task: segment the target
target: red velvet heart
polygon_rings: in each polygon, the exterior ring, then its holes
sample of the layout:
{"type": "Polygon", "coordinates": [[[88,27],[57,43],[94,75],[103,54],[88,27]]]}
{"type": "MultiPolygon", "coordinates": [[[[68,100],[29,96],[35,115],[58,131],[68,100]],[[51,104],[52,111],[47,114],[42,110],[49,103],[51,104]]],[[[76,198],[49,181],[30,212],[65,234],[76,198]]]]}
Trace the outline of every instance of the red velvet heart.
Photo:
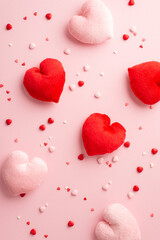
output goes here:
{"type": "Polygon", "coordinates": [[[116,122],[111,125],[110,124],[110,119],[107,115],[98,113],[94,113],[89,116],[84,123],[82,130],[82,137],[84,145],[86,151],[89,156],[100,155],[113,152],[115,150],[120,147],[123,143],[126,135],[126,131],[124,127],[120,124],[116,122]]]}
{"type": "Polygon", "coordinates": [[[59,99],[63,90],[63,88],[65,81],[65,72],[61,63],[61,62],[55,59],[47,58],[40,63],[40,65],[39,69],[35,67],[32,68],[26,71],[23,82],[26,89],[31,96],[37,99],[42,101],[53,102],[59,102],[59,99]]]}
{"type": "Polygon", "coordinates": [[[148,62],[137,65],[130,68],[128,68],[128,71],[130,80],[130,84],[132,89],[134,93],[143,103],[151,105],[157,103],[159,100],[160,102],[160,63],[155,61],[150,61],[152,62],[148,62]]]}

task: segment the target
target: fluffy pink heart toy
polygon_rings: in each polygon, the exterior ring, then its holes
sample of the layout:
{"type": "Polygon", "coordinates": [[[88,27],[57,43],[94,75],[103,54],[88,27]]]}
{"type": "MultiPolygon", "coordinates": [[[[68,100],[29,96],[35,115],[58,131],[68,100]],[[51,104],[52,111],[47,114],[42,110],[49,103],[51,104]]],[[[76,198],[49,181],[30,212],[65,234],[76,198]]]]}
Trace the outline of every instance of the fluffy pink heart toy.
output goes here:
{"type": "Polygon", "coordinates": [[[112,15],[110,11],[107,7],[102,0],[88,0],[82,6],[80,15],[76,15],[71,18],[69,22],[68,27],[70,34],[75,38],[81,42],[91,44],[98,44],[104,42],[104,41],[113,37],[113,20],[112,15]]]}
{"type": "Polygon", "coordinates": [[[140,240],[141,236],[139,228],[136,220],[129,210],[122,205],[120,204],[113,204],[108,206],[105,210],[103,215],[104,221],[99,222],[96,227],[95,233],[98,240],[140,240]]]}
{"type": "Polygon", "coordinates": [[[23,193],[26,193],[34,189],[41,184],[48,171],[48,168],[45,162],[41,159],[37,157],[32,158],[30,161],[28,156],[25,152],[19,151],[15,151],[10,154],[9,158],[5,161],[2,167],[2,178],[6,186],[10,193],[14,196],[16,196],[23,193]]]}

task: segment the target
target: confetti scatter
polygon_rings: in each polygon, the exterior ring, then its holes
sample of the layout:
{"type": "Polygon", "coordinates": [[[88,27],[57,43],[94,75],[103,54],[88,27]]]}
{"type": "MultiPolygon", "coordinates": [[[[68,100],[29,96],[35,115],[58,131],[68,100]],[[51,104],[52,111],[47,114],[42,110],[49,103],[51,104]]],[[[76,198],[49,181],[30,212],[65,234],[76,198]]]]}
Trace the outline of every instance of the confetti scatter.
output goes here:
{"type": "Polygon", "coordinates": [[[66,55],[70,55],[71,51],[69,48],[65,48],[67,49],[64,49],[64,54],[66,55]]]}
{"type": "Polygon", "coordinates": [[[134,193],[130,192],[127,194],[127,196],[130,200],[131,199],[134,197],[134,193]]]}
{"type": "Polygon", "coordinates": [[[104,158],[102,157],[98,157],[97,160],[98,164],[102,164],[104,162],[104,158]]]}
{"type": "Polygon", "coordinates": [[[77,196],[78,195],[78,191],[79,190],[75,189],[71,191],[71,195],[73,196],[77,196]]]}
{"type": "Polygon", "coordinates": [[[29,45],[29,49],[31,50],[35,49],[36,45],[35,43],[31,42],[29,45]]]}
{"type": "Polygon", "coordinates": [[[74,222],[70,220],[67,225],[69,226],[67,227],[73,227],[74,226],[74,222]]]}
{"type": "Polygon", "coordinates": [[[56,147],[54,146],[50,146],[48,149],[50,153],[53,153],[55,151],[56,147]]]}
{"type": "Polygon", "coordinates": [[[97,91],[94,95],[95,98],[99,99],[101,96],[101,92],[99,91],[97,91]]]}
{"type": "Polygon", "coordinates": [[[90,70],[90,66],[89,65],[85,65],[84,67],[83,65],[83,70],[86,72],[90,70]]]}
{"type": "Polygon", "coordinates": [[[114,156],[112,159],[112,162],[115,163],[119,161],[119,160],[118,156],[114,156]]]}

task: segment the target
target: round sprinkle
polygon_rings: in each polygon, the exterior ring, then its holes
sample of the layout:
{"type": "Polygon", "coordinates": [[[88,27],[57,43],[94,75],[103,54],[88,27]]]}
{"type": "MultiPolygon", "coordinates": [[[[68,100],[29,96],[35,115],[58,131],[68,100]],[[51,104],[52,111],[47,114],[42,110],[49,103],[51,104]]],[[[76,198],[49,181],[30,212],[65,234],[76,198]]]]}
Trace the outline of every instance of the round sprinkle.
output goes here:
{"type": "Polygon", "coordinates": [[[72,190],[71,195],[73,196],[77,196],[78,195],[78,191],[79,190],[76,189],[72,190]]]}
{"type": "Polygon", "coordinates": [[[127,194],[127,196],[130,200],[131,199],[134,197],[134,193],[130,192],[127,194]]]}
{"type": "Polygon", "coordinates": [[[102,190],[107,191],[109,189],[109,185],[107,184],[106,184],[102,186],[102,190]]]}
{"type": "Polygon", "coordinates": [[[114,50],[113,53],[114,54],[116,55],[117,54],[117,50],[114,50]]]}
{"type": "Polygon", "coordinates": [[[76,73],[76,76],[79,76],[80,74],[81,73],[76,73]]]}
{"type": "Polygon", "coordinates": [[[102,164],[104,162],[104,158],[102,157],[98,157],[97,160],[98,164],[102,164]]]}
{"type": "Polygon", "coordinates": [[[84,81],[78,81],[78,86],[81,87],[84,85],[84,81]]]}
{"type": "Polygon", "coordinates": [[[46,129],[45,125],[43,124],[39,126],[39,129],[43,131],[46,129]]]}
{"type": "Polygon", "coordinates": [[[11,43],[9,43],[8,46],[11,47],[14,45],[11,43]]]}
{"type": "Polygon", "coordinates": [[[151,217],[153,218],[154,217],[154,213],[151,213],[150,216],[151,217]]]}
{"type": "Polygon", "coordinates": [[[129,6],[133,6],[135,3],[135,1],[134,0],[130,0],[128,3],[129,6]]]}
{"type": "Polygon", "coordinates": [[[74,226],[74,222],[70,220],[68,223],[68,227],[73,227],[74,226]]]}
{"type": "Polygon", "coordinates": [[[83,160],[84,159],[84,155],[82,154],[81,153],[78,157],[79,160],[83,160]]]}
{"type": "Polygon", "coordinates": [[[29,44],[29,49],[32,50],[36,47],[36,44],[32,42],[29,44]]]}
{"type": "Polygon", "coordinates": [[[35,229],[31,229],[30,234],[32,235],[36,235],[36,230],[35,229]]]}
{"type": "Polygon", "coordinates": [[[98,91],[94,94],[94,97],[98,99],[99,98],[101,97],[101,93],[102,92],[98,91]]]}
{"type": "Polygon", "coordinates": [[[157,154],[158,153],[158,149],[154,148],[153,147],[151,151],[153,155],[157,154]]]}
{"type": "Polygon", "coordinates": [[[45,207],[48,207],[50,205],[47,203],[46,202],[45,207]]]}
{"type": "Polygon", "coordinates": [[[136,26],[134,25],[132,25],[129,30],[131,33],[136,33],[136,26]]]}
{"type": "Polygon", "coordinates": [[[76,85],[75,84],[71,84],[69,87],[69,90],[73,91],[75,89],[76,85]]]}
{"type": "Polygon", "coordinates": [[[139,166],[137,168],[137,172],[140,173],[143,171],[143,167],[139,166]]]}
{"type": "Polygon", "coordinates": [[[87,199],[85,196],[83,200],[86,201],[87,199]]]}
{"type": "Polygon", "coordinates": [[[129,35],[128,34],[124,34],[123,36],[123,40],[125,40],[125,41],[129,39],[129,35]]]}
{"type": "Polygon", "coordinates": [[[124,143],[124,146],[127,148],[131,147],[130,146],[130,142],[128,141],[124,143]]]}
{"type": "Polygon", "coordinates": [[[104,76],[104,72],[102,72],[101,71],[100,76],[104,76]]]}
{"type": "Polygon", "coordinates": [[[110,186],[112,183],[111,179],[108,183],[110,186]]]}
{"type": "Polygon", "coordinates": [[[154,167],[154,163],[150,163],[150,168],[153,168],[154,167]]]}
{"type": "Polygon", "coordinates": [[[7,125],[11,125],[12,121],[11,119],[6,119],[6,123],[7,125]]]}
{"type": "Polygon", "coordinates": [[[45,16],[47,20],[50,20],[52,18],[52,14],[51,13],[47,13],[45,16]]]}
{"type": "Polygon", "coordinates": [[[7,24],[6,27],[7,30],[11,30],[12,29],[12,25],[11,24],[7,24]]]}
{"type": "Polygon", "coordinates": [[[147,153],[146,152],[142,152],[142,156],[146,156],[147,153]]]}
{"type": "Polygon", "coordinates": [[[39,209],[39,212],[42,213],[46,210],[46,207],[45,206],[41,206],[39,209]]]}
{"type": "Polygon", "coordinates": [[[55,150],[56,149],[55,146],[50,146],[48,149],[50,153],[53,153],[55,150]]]}
{"type": "Polygon", "coordinates": [[[136,184],[133,188],[134,193],[135,192],[138,192],[139,190],[139,188],[136,184]]]}
{"type": "Polygon", "coordinates": [[[83,68],[84,71],[86,72],[90,70],[90,66],[89,65],[85,65],[83,68]]]}
{"type": "Polygon", "coordinates": [[[112,159],[112,162],[115,163],[119,161],[119,160],[118,156],[114,156],[112,159]]]}
{"type": "Polygon", "coordinates": [[[67,121],[65,120],[64,119],[63,124],[67,124],[67,121]]]}
{"type": "Polygon", "coordinates": [[[54,123],[54,119],[52,118],[48,118],[48,123],[50,124],[54,123]]]}
{"type": "Polygon", "coordinates": [[[26,16],[22,18],[24,19],[22,20],[27,20],[27,16],[26,16]]]}
{"type": "Polygon", "coordinates": [[[70,55],[71,51],[69,48],[65,48],[67,49],[64,49],[64,54],[66,55],[70,55]]]}
{"type": "Polygon", "coordinates": [[[27,221],[26,224],[29,225],[30,225],[30,221],[27,221]]]}
{"type": "Polygon", "coordinates": [[[20,220],[21,216],[17,216],[17,220],[20,220]]]}
{"type": "Polygon", "coordinates": [[[4,85],[2,84],[0,84],[0,88],[4,87],[4,85]]]}

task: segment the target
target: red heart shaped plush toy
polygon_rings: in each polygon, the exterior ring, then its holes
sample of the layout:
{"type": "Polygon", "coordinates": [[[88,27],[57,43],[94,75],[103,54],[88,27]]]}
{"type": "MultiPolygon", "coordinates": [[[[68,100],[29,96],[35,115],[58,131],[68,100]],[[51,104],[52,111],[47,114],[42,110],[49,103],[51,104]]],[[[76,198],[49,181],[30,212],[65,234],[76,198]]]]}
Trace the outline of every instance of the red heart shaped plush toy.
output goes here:
{"type": "Polygon", "coordinates": [[[31,96],[37,99],[42,101],[53,102],[59,102],[59,99],[63,90],[64,82],[65,84],[65,72],[61,63],[61,62],[55,59],[47,58],[40,63],[40,68],[34,67],[26,71],[23,82],[26,89],[31,96]]]}
{"type": "Polygon", "coordinates": [[[84,123],[82,130],[82,137],[84,145],[86,151],[89,156],[100,155],[113,152],[115,150],[120,147],[123,143],[126,135],[126,131],[124,127],[120,124],[116,122],[111,125],[110,123],[110,119],[107,115],[98,113],[94,113],[89,116],[84,123]]]}
{"type": "Polygon", "coordinates": [[[155,61],[150,61],[152,62],[148,62],[137,65],[130,68],[128,70],[130,80],[130,84],[132,89],[134,93],[143,103],[151,105],[157,103],[159,100],[160,102],[160,63],[155,61]]]}

